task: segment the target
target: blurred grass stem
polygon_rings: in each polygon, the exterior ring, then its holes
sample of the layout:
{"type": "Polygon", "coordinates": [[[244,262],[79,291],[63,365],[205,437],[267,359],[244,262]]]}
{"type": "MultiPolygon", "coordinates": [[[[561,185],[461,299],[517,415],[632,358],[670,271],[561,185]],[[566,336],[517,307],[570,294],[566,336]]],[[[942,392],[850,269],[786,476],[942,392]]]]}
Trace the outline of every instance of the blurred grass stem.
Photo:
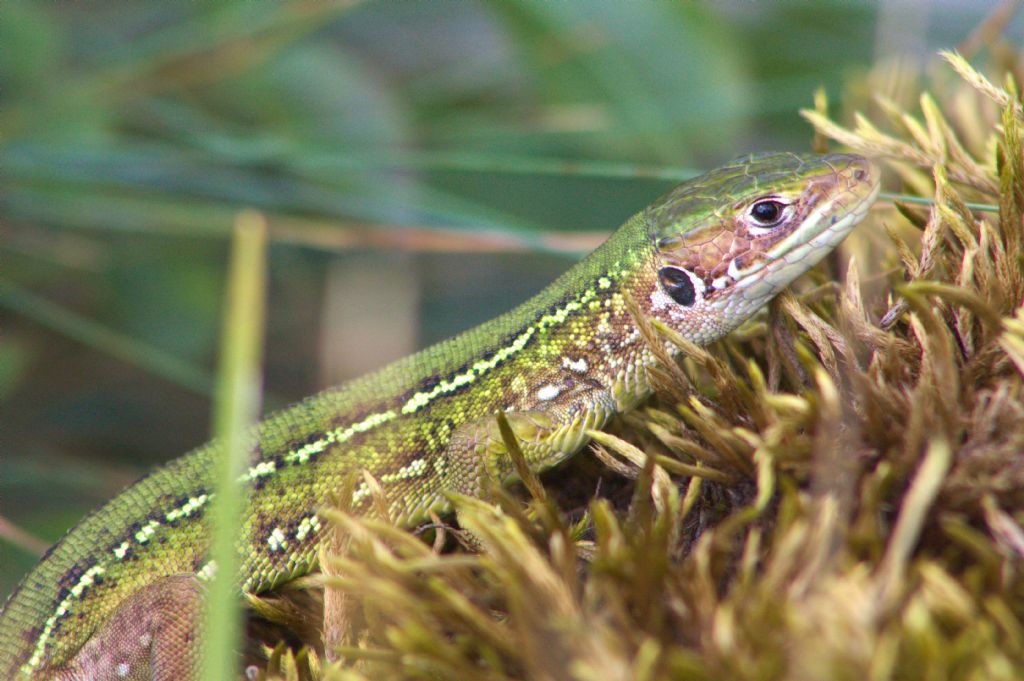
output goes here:
{"type": "Polygon", "coordinates": [[[214,422],[216,436],[223,444],[223,457],[218,477],[217,496],[212,512],[212,541],[211,556],[217,568],[207,596],[203,649],[203,680],[221,681],[237,676],[241,625],[236,576],[240,558],[237,543],[244,502],[244,490],[236,483],[246,464],[250,447],[250,427],[258,418],[260,395],[260,367],[262,359],[265,312],[267,227],[264,218],[257,213],[245,212],[236,219],[230,267],[214,422]]]}

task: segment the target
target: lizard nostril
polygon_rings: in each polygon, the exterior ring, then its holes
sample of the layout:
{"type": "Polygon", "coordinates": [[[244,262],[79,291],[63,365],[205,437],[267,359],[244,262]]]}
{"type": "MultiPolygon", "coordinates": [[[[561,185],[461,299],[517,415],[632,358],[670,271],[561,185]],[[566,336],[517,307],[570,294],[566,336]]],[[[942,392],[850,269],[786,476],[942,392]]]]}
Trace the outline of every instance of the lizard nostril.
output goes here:
{"type": "Polygon", "coordinates": [[[867,179],[867,172],[863,169],[856,169],[853,174],[854,179],[858,181],[863,181],[867,179]]]}

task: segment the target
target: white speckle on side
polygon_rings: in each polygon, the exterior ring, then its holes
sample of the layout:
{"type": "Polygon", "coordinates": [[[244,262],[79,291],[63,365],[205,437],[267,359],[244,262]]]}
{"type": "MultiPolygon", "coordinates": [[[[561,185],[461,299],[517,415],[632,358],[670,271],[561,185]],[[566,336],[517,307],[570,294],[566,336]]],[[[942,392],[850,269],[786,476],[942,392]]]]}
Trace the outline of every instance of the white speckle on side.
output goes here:
{"type": "Polygon", "coordinates": [[[127,662],[123,662],[118,664],[116,668],[116,672],[118,676],[123,678],[127,676],[130,671],[130,666],[127,662]]]}
{"type": "Polygon", "coordinates": [[[160,526],[160,521],[152,520],[140,529],[140,530],[136,532],[135,537],[136,541],[140,544],[145,544],[156,533],[156,529],[160,526]]]}
{"type": "Polygon", "coordinates": [[[148,633],[143,633],[139,638],[139,643],[141,647],[145,648],[149,646],[152,641],[152,636],[148,633]]]}
{"type": "Polygon", "coordinates": [[[576,373],[585,373],[589,367],[585,358],[581,358],[574,360],[564,356],[563,361],[563,367],[576,373]]]}
{"type": "Polygon", "coordinates": [[[172,510],[165,515],[166,522],[173,523],[184,518],[188,517],[198,509],[202,507],[209,499],[211,495],[202,494],[197,497],[190,498],[180,507],[172,510]]]}
{"type": "Polygon", "coordinates": [[[123,560],[127,555],[130,548],[130,542],[126,540],[121,544],[117,547],[113,549],[113,553],[116,559],[123,560]]]}
{"type": "Polygon", "coordinates": [[[268,545],[272,551],[286,550],[288,546],[287,538],[281,527],[275,527],[272,531],[267,540],[268,545]]]}
{"type": "Polygon", "coordinates": [[[300,542],[305,540],[311,533],[317,532],[321,529],[321,525],[316,515],[311,515],[302,519],[297,528],[294,536],[296,540],[300,542]]]}
{"type": "Polygon", "coordinates": [[[546,384],[537,390],[536,397],[542,401],[549,401],[557,397],[561,391],[560,387],[550,384],[546,384]]]}
{"type": "Polygon", "coordinates": [[[370,495],[370,490],[364,481],[358,485],[353,493],[352,500],[352,505],[357,505],[370,495]]]}
{"type": "Polygon", "coordinates": [[[394,473],[381,475],[380,480],[385,483],[393,483],[422,476],[427,471],[428,467],[427,461],[421,458],[413,460],[406,466],[400,469],[394,473]]]}
{"type": "Polygon", "coordinates": [[[71,595],[75,598],[79,598],[86,589],[95,583],[95,577],[102,575],[106,569],[101,565],[95,565],[87,570],[77,583],[71,590],[71,595]]]}
{"type": "MultiPolygon", "coordinates": [[[[304,464],[312,457],[317,455],[326,449],[329,444],[328,439],[321,439],[310,443],[309,443],[296,450],[289,452],[285,457],[286,462],[304,464]]],[[[334,435],[337,431],[332,431],[329,435],[334,435]]]]}
{"type": "Polygon", "coordinates": [[[240,478],[240,482],[252,481],[272,474],[276,471],[276,463],[272,460],[259,462],[256,466],[250,467],[247,473],[240,478]]]}

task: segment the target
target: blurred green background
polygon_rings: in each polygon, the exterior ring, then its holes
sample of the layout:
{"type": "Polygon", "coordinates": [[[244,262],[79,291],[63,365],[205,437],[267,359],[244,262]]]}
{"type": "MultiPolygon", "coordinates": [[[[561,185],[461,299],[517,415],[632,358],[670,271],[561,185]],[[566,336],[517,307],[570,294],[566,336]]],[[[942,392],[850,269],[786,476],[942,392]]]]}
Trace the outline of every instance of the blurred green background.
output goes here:
{"type": "MultiPolygon", "coordinates": [[[[763,2],[390,0],[386,2],[166,2],[162,0],[51,2],[2,1],[0,15],[0,599],[67,526],[144,472],[206,440],[227,237],[237,211],[256,207],[268,216],[273,241],[266,369],[267,406],[281,405],[417,349],[508,309],[539,289],[619,223],[672,184],[651,169],[681,177],[751,149],[808,149],[811,132],[796,113],[821,85],[841,103],[845,82],[863,82],[872,65],[888,59],[922,64],[937,48],[956,46],[997,5],[984,2],[763,2]],[[596,161],[583,168],[559,161],[596,161]]],[[[1018,18],[1004,35],[1018,41],[1023,29],[1018,18]]]]}

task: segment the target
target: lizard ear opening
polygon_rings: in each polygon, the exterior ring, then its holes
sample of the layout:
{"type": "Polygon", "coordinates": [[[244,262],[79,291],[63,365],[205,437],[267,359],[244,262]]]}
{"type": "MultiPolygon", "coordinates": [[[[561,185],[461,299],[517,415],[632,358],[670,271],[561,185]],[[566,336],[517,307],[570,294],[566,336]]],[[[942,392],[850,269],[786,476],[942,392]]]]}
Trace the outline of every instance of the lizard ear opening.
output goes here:
{"type": "Polygon", "coordinates": [[[677,303],[686,307],[692,306],[697,298],[697,292],[690,273],[680,268],[674,267],[662,267],[658,273],[659,282],[667,294],[677,303]]]}

